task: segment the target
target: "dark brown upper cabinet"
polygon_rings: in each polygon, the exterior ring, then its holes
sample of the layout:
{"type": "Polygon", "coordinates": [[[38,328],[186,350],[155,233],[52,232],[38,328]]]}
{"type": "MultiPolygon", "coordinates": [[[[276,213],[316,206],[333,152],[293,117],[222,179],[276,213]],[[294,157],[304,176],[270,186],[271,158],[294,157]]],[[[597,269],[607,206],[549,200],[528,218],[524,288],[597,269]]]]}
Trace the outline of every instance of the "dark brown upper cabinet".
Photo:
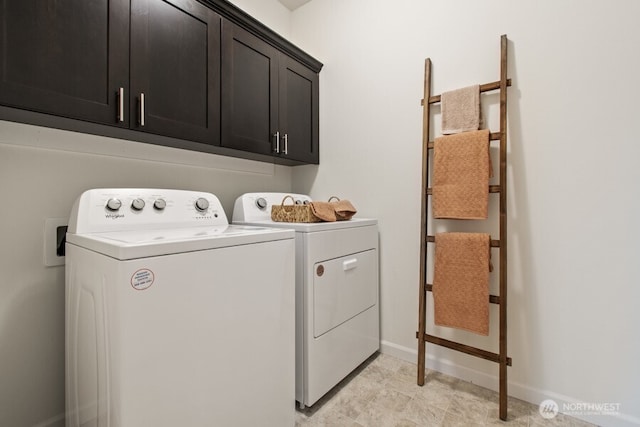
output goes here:
{"type": "MultiPolygon", "coordinates": [[[[125,126],[116,122],[119,101],[117,95],[119,88],[128,93],[129,87],[129,0],[63,1],[28,0],[1,0],[0,33],[0,102],[4,105],[101,123],[125,126]]],[[[124,113],[129,114],[128,103],[124,113]]]]}
{"type": "Polygon", "coordinates": [[[195,0],[71,0],[63,1],[25,0],[2,0],[3,14],[0,25],[2,73],[0,99],[2,104],[31,110],[211,144],[218,144],[220,128],[220,16],[195,0]]]}
{"type": "Polygon", "coordinates": [[[264,154],[275,152],[275,143],[272,144],[272,136],[276,133],[278,125],[278,51],[270,45],[247,31],[225,20],[223,24],[222,43],[222,146],[264,154]]]}
{"type": "Polygon", "coordinates": [[[306,163],[319,163],[318,145],[318,74],[299,62],[282,53],[269,44],[233,23],[224,20],[222,38],[222,129],[221,144],[226,147],[275,156],[280,159],[306,163]]]}
{"type": "Polygon", "coordinates": [[[130,125],[133,129],[210,144],[219,144],[220,130],[220,36],[221,17],[195,0],[131,0],[131,54],[130,71],[131,93],[129,97],[130,125]]]}
{"type": "Polygon", "coordinates": [[[318,163],[318,75],[322,64],[226,0],[0,0],[0,120],[9,120],[180,148],[287,164],[318,163]]]}
{"type": "Polygon", "coordinates": [[[287,158],[301,162],[319,164],[319,79],[318,74],[287,56],[281,54],[279,68],[279,130],[281,134],[281,153],[287,158]]]}

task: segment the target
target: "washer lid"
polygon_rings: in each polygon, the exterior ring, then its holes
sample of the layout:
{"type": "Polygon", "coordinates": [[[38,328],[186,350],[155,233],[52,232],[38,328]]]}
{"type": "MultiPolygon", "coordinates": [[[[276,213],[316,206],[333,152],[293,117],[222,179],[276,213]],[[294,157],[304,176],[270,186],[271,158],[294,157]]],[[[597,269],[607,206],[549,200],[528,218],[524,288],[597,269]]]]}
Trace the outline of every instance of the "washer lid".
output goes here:
{"type": "Polygon", "coordinates": [[[125,260],[175,254],[194,251],[213,249],[294,238],[295,234],[293,230],[235,225],[213,227],[209,226],[143,230],[101,232],[103,233],[67,234],[67,243],[86,248],[119,260],[125,260]]]}

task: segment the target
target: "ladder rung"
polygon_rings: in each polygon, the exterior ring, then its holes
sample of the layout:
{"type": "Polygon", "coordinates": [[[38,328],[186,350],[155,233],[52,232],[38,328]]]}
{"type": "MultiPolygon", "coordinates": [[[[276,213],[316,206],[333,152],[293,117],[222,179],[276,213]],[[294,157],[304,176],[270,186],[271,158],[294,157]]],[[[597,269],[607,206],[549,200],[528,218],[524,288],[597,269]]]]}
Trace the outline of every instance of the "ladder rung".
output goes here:
{"type": "MultiPolygon", "coordinates": [[[[489,193],[500,193],[501,189],[500,185],[490,185],[489,188],[489,193]]],[[[426,192],[427,195],[432,195],[433,193],[432,189],[433,188],[429,187],[426,192]]]]}
{"type": "MultiPolygon", "coordinates": [[[[501,356],[498,354],[474,347],[462,344],[437,337],[425,333],[422,340],[427,342],[445,347],[481,358],[498,363],[501,363],[501,356]]],[[[506,357],[506,366],[512,366],[512,360],[510,357],[506,357]]],[[[416,333],[416,338],[420,339],[418,331],[416,333]]]]}
{"type": "MultiPolygon", "coordinates": [[[[502,245],[500,245],[500,240],[491,240],[490,243],[490,247],[498,248],[502,245]]],[[[430,243],[435,243],[435,236],[431,235],[429,235],[426,237],[426,241],[430,243]]]]}
{"type": "MultiPolygon", "coordinates": [[[[493,141],[500,140],[501,136],[501,132],[493,132],[491,133],[490,134],[490,140],[493,141]]],[[[434,147],[434,141],[429,141],[427,145],[428,150],[429,149],[433,149],[434,147]]]]}
{"type": "MultiPolygon", "coordinates": [[[[494,82],[488,83],[480,85],[480,92],[486,92],[500,89],[500,81],[496,81],[494,82]]],[[[429,97],[429,104],[437,103],[441,101],[441,95],[435,95],[429,97]]],[[[510,77],[507,81],[507,85],[508,87],[512,85],[510,77]]],[[[421,100],[421,105],[424,105],[424,99],[421,100]]]]}
{"type": "MultiPolygon", "coordinates": [[[[500,304],[500,297],[496,295],[489,295],[489,302],[493,304],[500,304]]],[[[426,283],[425,288],[427,292],[432,292],[433,285],[431,284],[427,284],[426,283]]]]}

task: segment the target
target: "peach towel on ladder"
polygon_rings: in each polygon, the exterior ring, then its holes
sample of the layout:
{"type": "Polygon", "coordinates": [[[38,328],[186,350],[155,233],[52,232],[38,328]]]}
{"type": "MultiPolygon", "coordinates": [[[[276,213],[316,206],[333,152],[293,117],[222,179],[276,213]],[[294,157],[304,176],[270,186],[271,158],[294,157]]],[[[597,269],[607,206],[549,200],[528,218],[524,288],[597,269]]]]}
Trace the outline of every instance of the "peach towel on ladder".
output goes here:
{"type": "Polygon", "coordinates": [[[467,87],[442,93],[441,98],[442,120],[442,134],[450,134],[478,130],[481,124],[481,116],[480,95],[479,84],[467,87]]]}
{"type": "Polygon", "coordinates": [[[489,283],[490,261],[490,234],[478,233],[438,233],[435,237],[434,277],[432,291],[434,299],[434,316],[436,325],[456,328],[465,330],[482,335],[489,335],[489,283]]]}
{"type": "Polygon", "coordinates": [[[489,130],[481,130],[436,138],[434,142],[434,164],[432,198],[433,217],[438,218],[461,219],[486,219],[488,214],[488,188],[491,169],[489,151],[489,130]]]}

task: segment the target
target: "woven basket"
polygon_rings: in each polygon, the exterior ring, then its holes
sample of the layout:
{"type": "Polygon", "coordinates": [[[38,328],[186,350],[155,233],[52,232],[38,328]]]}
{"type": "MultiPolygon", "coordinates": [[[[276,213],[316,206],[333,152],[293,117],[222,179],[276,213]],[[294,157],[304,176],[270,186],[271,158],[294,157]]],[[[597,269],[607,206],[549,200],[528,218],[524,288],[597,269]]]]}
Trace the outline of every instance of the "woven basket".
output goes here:
{"type": "Polygon", "coordinates": [[[291,195],[288,195],[283,198],[281,205],[272,205],[271,218],[274,222],[284,222],[307,223],[312,223],[319,222],[322,220],[314,215],[310,205],[304,204],[300,205],[296,203],[291,195]],[[285,201],[290,198],[295,203],[291,205],[284,205],[285,201]]]}

